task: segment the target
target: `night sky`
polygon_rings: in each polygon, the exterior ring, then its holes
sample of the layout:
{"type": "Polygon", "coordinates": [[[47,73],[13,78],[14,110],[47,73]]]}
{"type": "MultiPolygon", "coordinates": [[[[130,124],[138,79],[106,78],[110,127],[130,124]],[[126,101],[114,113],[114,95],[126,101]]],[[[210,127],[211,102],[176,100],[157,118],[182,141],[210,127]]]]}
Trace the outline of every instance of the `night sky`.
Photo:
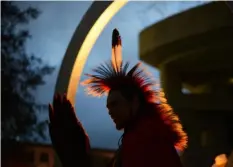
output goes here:
{"type": "MultiPolygon", "coordinates": [[[[39,57],[42,57],[45,62],[56,67],[55,72],[50,76],[46,78],[46,85],[39,87],[36,93],[36,98],[38,102],[48,103],[52,101],[55,85],[60,65],[66,49],[74,32],[82,17],[92,2],[90,1],[62,2],[45,2],[42,1],[38,2],[17,2],[21,8],[27,7],[29,5],[37,8],[42,12],[37,20],[30,22],[29,26],[29,30],[33,38],[27,42],[27,49],[28,53],[32,53],[39,57]]],[[[88,72],[94,67],[106,60],[110,59],[111,55],[111,34],[113,29],[116,28],[120,31],[123,42],[123,58],[126,60],[130,60],[133,66],[138,60],[139,52],[138,54],[139,32],[150,25],[182,11],[205,3],[200,1],[196,2],[166,2],[168,1],[161,2],[151,1],[149,2],[130,2],[118,12],[106,27],[98,39],[91,52],[83,72],[88,72]]],[[[78,116],[88,133],[90,138],[92,147],[109,148],[116,148],[121,132],[117,132],[113,124],[109,118],[105,106],[106,97],[101,99],[89,97],[85,95],[83,87],[79,87],[77,94],[75,108],[78,116]]],[[[147,66],[150,72],[157,78],[159,78],[159,74],[157,70],[147,66]]],[[[42,119],[48,119],[47,113],[38,116],[42,119]]]]}

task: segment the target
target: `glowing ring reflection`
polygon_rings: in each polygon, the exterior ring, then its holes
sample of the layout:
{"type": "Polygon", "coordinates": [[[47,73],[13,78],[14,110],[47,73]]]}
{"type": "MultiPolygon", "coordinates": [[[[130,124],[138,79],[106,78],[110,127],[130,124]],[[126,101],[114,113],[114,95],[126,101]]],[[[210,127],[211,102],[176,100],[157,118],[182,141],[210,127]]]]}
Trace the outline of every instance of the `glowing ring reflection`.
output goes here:
{"type": "MultiPolygon", "coordinates": [[[[102,8],[104,9],[100,16],[98,17],[83,41],[78,41],[74,39],[77,34],[81,33],[82,28],[78,27],[75,32],[71,41],[67,49],[66,53],[62,62],[55,89],[55,94],[58,93],[66,93],[68,98],[74,106],[75,102],[75,98],[79,84],[80,78],[85,64],[91,50],[96,41],[103,30],[108,23],[112,18],[127,2],[126,0],[118,0],[111,2],[107,1],[103,2],[94,2],[92,6],[94,6],[88,12],[92,13],[90,14],[95,14],[97,10],[101,10],[103,9],[95,9],[94,5],[98,6],[99,5],[104,5],[102,8]],[[80,42],[82,42],[80,47],[78,49],[78,45],[75,49],[74,44],[80,42]],[[75,57],[70,54],[74,54],[74,52],[77,52],[76,57],[75,57]]],[[[91,24],[93,23],[84,22],[87,24],[91,24]]],[[[81,25],[82,23],[83,19],[80,23],[81,25]]],[[[87,25],[87,27],[89,26],[91,25],[87,25]]]]}

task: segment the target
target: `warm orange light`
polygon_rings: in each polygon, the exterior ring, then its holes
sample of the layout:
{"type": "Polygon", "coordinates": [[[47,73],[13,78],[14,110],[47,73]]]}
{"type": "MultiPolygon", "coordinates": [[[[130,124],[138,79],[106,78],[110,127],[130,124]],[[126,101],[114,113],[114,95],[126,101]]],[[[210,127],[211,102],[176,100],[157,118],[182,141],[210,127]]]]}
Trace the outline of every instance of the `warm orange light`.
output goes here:
{"type": "Polygon", "coordinates": [[[233,84],[233,78],[230,78],[229,81],[230,84],[233,84]]]}
{"type": "Polygon", "coordinates": [[[126,0],[116,0],[107,8],[97,20],[94,25],[89,32],[84,41],[80,49],[74,64],[71,75],[68,88],[67,95],[68,98],[74,106],[75,103],[75,99],[76,91],[78,88],[80,79],[85,63],[92,48],[100,34],[103,30],[104,28],[111,19],[127,2],[126,0]]]}
{"type": "Polygon", "coordinates": [[[225,154],[221,154],[217,156],[216,155],[215,162],[215,164],[211,167],[225,167],[225,166],[227,163],[227,158],[225,154]]]}

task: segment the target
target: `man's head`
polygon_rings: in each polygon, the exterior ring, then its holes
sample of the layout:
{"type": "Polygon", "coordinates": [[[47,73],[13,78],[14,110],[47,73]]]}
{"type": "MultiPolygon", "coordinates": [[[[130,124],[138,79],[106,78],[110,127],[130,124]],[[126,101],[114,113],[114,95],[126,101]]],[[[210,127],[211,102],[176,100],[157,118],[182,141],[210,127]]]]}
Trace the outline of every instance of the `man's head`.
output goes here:
{"type": "Polygon", "coordinates": [[[129,88],[126,88],[122,89],[115,89],[110,91],[107,99],[107,103],[106,105],[108,109],[109,113],[109,114],[116,125],[116,129],[119,130],[124,129],[127,123],[138,113],[140,105],[140,100],[139,96],[133,89],[129,88]]]}

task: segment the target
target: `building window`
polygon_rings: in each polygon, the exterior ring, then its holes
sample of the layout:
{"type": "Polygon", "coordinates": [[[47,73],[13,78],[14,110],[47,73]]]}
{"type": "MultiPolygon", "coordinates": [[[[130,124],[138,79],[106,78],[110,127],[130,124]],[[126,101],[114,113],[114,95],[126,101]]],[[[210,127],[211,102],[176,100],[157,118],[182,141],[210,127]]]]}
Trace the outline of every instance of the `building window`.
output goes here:
{"type": "Polygon", "coordinates": [[[41,153],[40,157],[40,161],[43,162],[48,162],[49,161],[49,157],[47,153],[41,153]]]}
{"type": "Polygon", "coordinates": [[[209,134],[207,131],[203,131],[201,134],[201,146],[204,147],[208,146],[208,135],[209,137],[208,133],[209,134]]]}
{"type": "Polygon", "coordinates": [[[182,88],[181,91],[183,94],[192,94],[191,91],[185,88],[182,88]]]}

